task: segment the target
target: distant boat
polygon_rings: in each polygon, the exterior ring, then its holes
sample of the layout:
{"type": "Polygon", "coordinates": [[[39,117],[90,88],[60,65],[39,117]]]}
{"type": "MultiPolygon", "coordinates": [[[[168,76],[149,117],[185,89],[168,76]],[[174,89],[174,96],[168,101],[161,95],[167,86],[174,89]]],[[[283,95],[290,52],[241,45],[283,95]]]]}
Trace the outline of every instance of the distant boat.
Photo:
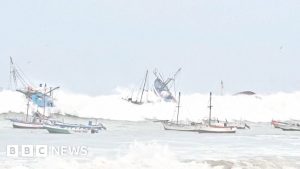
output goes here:
{"type": "Polygon", "coordinates": [[[155,94],[161,98],[165,101],[171,101],[176,102],[176,98],[175,98],[170,90],[171,82],[175,87],[175,79],[178,74],[181,70],[181,68],[179,68],[173,76],[174,77],[167,78],[165,81],[161,74],[157,72],[157,70],[154,71],[154,76],[155,74],[156,78],[154,81],[154,90],[155,94]]]}
{"type": "Polygon", "coordinates": [[[125,100],[131,103],[138,105],[142,105],[144,103],[143,99],[144,93],[146,90],[147,92],[149,91],[145,89],[146,85],[148,81],[148,69],[146,72],[145,78],[144,78],[142,86],[140,91],[138,94],[136,99],[134,101],[133,97],[133,93],[131,96],[132,97],[122,98],[125,100]],[[140,92],[140,96],[139,95],[140,92]]]}
{"type": "Polygon", "coordinates": [[[272,120],[271,123],[274,127],[275,128],[279,128],[284,125],[288,125],[288,122],[283,122],[275,120],[272,120]]]}
{"type": "Polygon", "coordinates": [[[229,122],[227,120],[225,121],[219,121],[218,119],[216,120],[211,120],[211,124],[212,126],[221,127],[234,127],[238,129],[250,129],[250,127],[246,122],[239,120],[241,121],[237,121],[229,122]]]}
{"type": "Polygon", "coordinates": [[[280,130],[281,129],[284,131],[300,131],[300,124],[287,124],[289,125],[284,125],[280,126],[280,130]]]}
{"type": "Polygon", "coordinates": [[[272,120],[271,124],[276,128],[282,129],[284,131],[300,131],[300,122],[297,120],[293,120],[281,122],[281,121],[272,120]]]}

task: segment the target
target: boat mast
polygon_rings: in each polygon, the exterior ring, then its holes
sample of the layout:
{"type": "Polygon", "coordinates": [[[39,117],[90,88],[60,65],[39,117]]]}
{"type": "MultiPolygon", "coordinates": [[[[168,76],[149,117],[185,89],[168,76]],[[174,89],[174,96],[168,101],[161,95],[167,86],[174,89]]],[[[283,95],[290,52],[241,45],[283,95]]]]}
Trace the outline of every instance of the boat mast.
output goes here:
{"type": "Polygon", "coordinates": [[[180,108],[180,101],[181,93],[179,91],[178,101],[177,110],[178,108],[177,113],[177,121],[176,121],[178,125],[179,112],[180,108]]]}
{"type": "Polygon", "coordinates": [[[145,87],[147,80],[148,75],[148,71],[147,69],[145,78],[142,91],[140,101],[141,104],[142,102],[143,95],[145,88],[145,87]]]}
{"type": "Polygon", "coordinates": [[[221,81],[221,96],[223,96],[224,88],[224,84],[222,79],[221,81]]]}
{"type": "Polygon", "coordinates": [[[45,99],[46,91],[46,83],[45,83],[44,87],[43,100],[44,102],[43,107],[44,105],[43,110],[43,118],[41,119],[44,119],[45,115],[45,110],[46,112],[45,108],[46,110],[46,103],[45,99]]]}
{"type": "Polygon", "coordinates": [[[211,124],[211,114],[212,104],[211,106],[212,98],[212,92],[210,92],[210,96],[209,105],[209,127],[211,124]]]}
{"type": "Polygon", "coordinates": [[[25,121],[27,122],[28,118],[29,108],[29,99],[28,97],[27,108],[26,117],[25,121]]]}

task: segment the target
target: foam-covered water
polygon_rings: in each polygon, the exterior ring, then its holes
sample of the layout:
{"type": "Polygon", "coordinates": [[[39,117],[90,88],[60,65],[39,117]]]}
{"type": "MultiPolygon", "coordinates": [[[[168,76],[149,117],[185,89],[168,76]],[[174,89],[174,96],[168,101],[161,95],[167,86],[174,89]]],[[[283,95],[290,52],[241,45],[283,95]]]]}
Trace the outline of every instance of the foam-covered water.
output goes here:
{"type": "MultiPolygon", "coordinates": [[[[126,121],[104,120],[101,121],[109,130],[93,135],[80,134],[68,135],[62,135],[50,134],[43,130],[32,130],[12,129],[9,121],[0,120],[0,168],[9,169],[19,168],[26,169],[48,169],[52,168],[65,169],[70,168],[79,169],[83,168],[88,169],[117,169],[121,168],[128,169],[165,169],[172,168],[176,169],[189,168],[215,168],[219,169],[226,168],[257,168],[261,169],[270,168],[300,168],[300,146],[299,142],[300,138],[300,132],[286,132],[273,128],[267,123],[251,123],[251,130],[240,130],[235,134],[203,134],[188,132],[165,131],[160,123],[154,123],[146,121],[134,122],[126,121]],[[14,158],[5,156],[5,145],[14,144],[18,145],[25,144],[56,146],[66,145],[83,146],[88,146],[88,156],[51,156],[43,158],[14,158]]],[[[86,122],[86,119],[74,119],[66,116],[64,120],[73,121],[86,122]]]]}
{"type": "MultiPolygon", "coordinates": [[[[57,111],[82,117],[91,117],[118,120],[140,121],[146,118],[169,119],[173,118],[175,114],[175,107],[174,103],[161,102],[153,94],[149,96],[149,100],[153,100],[153,103],[149,103],[142,105],[137,105],[131,104],[121,98],[126,96],[126,91],[121,92],[119,94],[92,96],[81,94],[76,94],[68,92],[60,91],[56,93],[56,99],[57,111]]],[[[268,122],[272,119],[279,119],[283,120],[296,119],[300,119],[300,104],[297,103],[300,99],[300,92],[286,93],[282,93],[254,96],[247,96],[243,95],[235,96],[230,95],[220,96],[213,96],[213,116],[217,117],[224,120],[239,119],[247,120],[255,122],[268,122]]],[[[186,119],[196,121],[208,116],[208,94],[196,93],[187,95],[183,94],[182,99],[182,107],[180,117],[181,120],[188,120],[186,119]]],[[[26,101],[21,93],[9,91],[2,91],[0,94],[0,113],[11,111],[16,112],[20,112],[26,110],[26,101]]]]}
{"type": "MultiPolygon", "coordinates": [[[[8,117],[21,117],[25,115],[13,113],[0,114],[0,168],[9,169],[48,169],[52,168],[65,169],[69,168],[80,169],[155,169],[181,169],[186,168],[191,169],[195,168],[234,169],[244,168],[249,169],[255,168],[260,169],[283,168],[293,169],[300,168],[300,132],[286,132],[273,128],[270,124],[270,119],[299,119],[300,106],[297,102],[300,98],[300,92],[288,93],[282,93],[254,96],[233,96],[229,95],[213,97],[213,115],[225,119],[243,119],[251,121],[251,130],[238,130],[236,134],[204,134],[184,132],[165,131],[160,123],[155,123],[143,120],[147,118],[168,119],[175,117],[175,103],[159,102],[155,96],[149,97],[156,102],[142,105],[134,105],[121,99],[127,95],[123,93],[111,95],[91,96],[60,91],[56,93],[57,100],[56,104],[58,108],[54,110],[73,115],[102,118],[101,122],[109,129],[94,135],[77,134],[69,135],[62,135],[50,134],[45,130],[31,130],[13,129],[10,122],[4,119],[8,117]],[[51,156],[40,158],[18,158],[6,157],[6,146],[11,144],[20,145],[40,145],[57,146],[68,145],[88,147],[88,156],[51,156]]],[[[181,120],[198,120],[207,116],[208,94],[195,93],[190,95],[183,95],[182,100],[181,120]]],[[[0,113],[26,111],[26,101],[22,94],[3,90],[0,94],[0,113]]],[[[63,116],[65,121],[72,122],[87,123],[88,119],[67,116],[63,116]]]]}

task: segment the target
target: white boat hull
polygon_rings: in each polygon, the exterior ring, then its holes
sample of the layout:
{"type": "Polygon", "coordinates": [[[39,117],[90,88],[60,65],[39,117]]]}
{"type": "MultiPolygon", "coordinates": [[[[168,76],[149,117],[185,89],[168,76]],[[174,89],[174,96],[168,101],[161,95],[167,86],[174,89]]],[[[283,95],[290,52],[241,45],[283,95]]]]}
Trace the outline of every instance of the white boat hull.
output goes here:
{"type": "Polygon", "coordinates": [[[185,131],[193,132],[206,133],[234,133],[236,132],[236,128],[234,127],[216,127],[200,124],[179,124],[168,122],[162,122],[163,125],[165,130],[185,131]]]}
{"type": "Polygon", "coordinates": [[[238,128],[232,127],[216,127],[208,126],[204,126],[197,132],[202,133],[236,133],[236,129],[238,128]]]}
{"type": "Polygon", "coordinates": [[[13,128],[28,129],[43,129],[43,124],[39,123],[35,123],[23,122],[19,122],[21,121],[17,122],[16,121],[12,123],[13,127],[13,128]]]}
{"type": "Polygon", "coordinates": [[[83,133],[98,133],[98,130],[94,129],[81,128],[77,127],[64,127],[48,125],[44,125],[44,127],[49,133],[58,134],[66,134],[83,133]]]}
{"type": "Polygon", "coordinates": [[[278,127],[284,131],[300,131],[300,126],[294,125],[282,125],[278,127]]]}
{"type": "Polygon", "coordinates": [[[193,125],[189,124],[179,124],[167,122],[162,122],[164,129],[167,130],[183,131],[198,132],[201,127],[202,126],[196,125],[198,124],[193,125]]]}

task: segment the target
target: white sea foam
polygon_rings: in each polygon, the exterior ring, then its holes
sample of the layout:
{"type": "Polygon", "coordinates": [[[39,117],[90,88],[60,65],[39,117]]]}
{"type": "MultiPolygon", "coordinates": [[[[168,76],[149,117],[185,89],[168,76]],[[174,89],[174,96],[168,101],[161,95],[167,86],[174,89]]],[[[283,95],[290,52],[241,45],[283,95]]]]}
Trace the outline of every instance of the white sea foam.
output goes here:
{"type": "Polygon", "coordinates": [[[299,165],[296,158],[295,159],[280,157],[258,157],[245,159],[211,160],[183,159],[179,157],[167,146],[152,142],[144,143],[136,142],[131,144],[124,155],[118,155],[112,158],[102,157],[98,156],[87,159],[82,158],[62,157],[52,157],[32,159],[28,159],[26,164],[21,161],[15,161],[12,163],[8,161],[0,164],[0,167],[4,168],[21,169],[66,169],[70,168],[75,169],[125,169],[193,169],[242,169],[270,169],[283,168],[296,169],[299,165]]]}
{"type": "MultiPolygon", "coordinates": [[[[149,99],[154,102],[141,105],[134,105],[120,98],[127,96],[128,92],[129,91],[123,90],[119,94],[92,96],[62,91],[56,93],[56,102],[57,108],[60,112],[85,117],[91,117],[118,120],[128,120],[135,121],[142,120],[146,118],[170,119],[175,117],[176,105],[173,103],[168,103],[160,100],[154,95],[149,95],[149,99]]],[[[281,92],[272,94],[255,96],[248,96],[244,95],[236,96],[229,95],[219,96],[213,96],[213,116],[217,117],[222,120],[241,119],[257,122],[268,122],[272,119],[279,119],[283,120],[294,119],[300,119],[300,106],[299,102],[300,98],[300,92],[286,93],[281,92]]],[[[208,116],[208,94],[195,93],[187,95],[183,94],[181,99],[182,101],[182,106],[180,116],[180,120],[199,120],[208,116]]],[[[0,94],[0,113],[11,111],[18,112],[26,110],[26,100],[22,94],[10,91],[2,91],[0,94]]]]}

